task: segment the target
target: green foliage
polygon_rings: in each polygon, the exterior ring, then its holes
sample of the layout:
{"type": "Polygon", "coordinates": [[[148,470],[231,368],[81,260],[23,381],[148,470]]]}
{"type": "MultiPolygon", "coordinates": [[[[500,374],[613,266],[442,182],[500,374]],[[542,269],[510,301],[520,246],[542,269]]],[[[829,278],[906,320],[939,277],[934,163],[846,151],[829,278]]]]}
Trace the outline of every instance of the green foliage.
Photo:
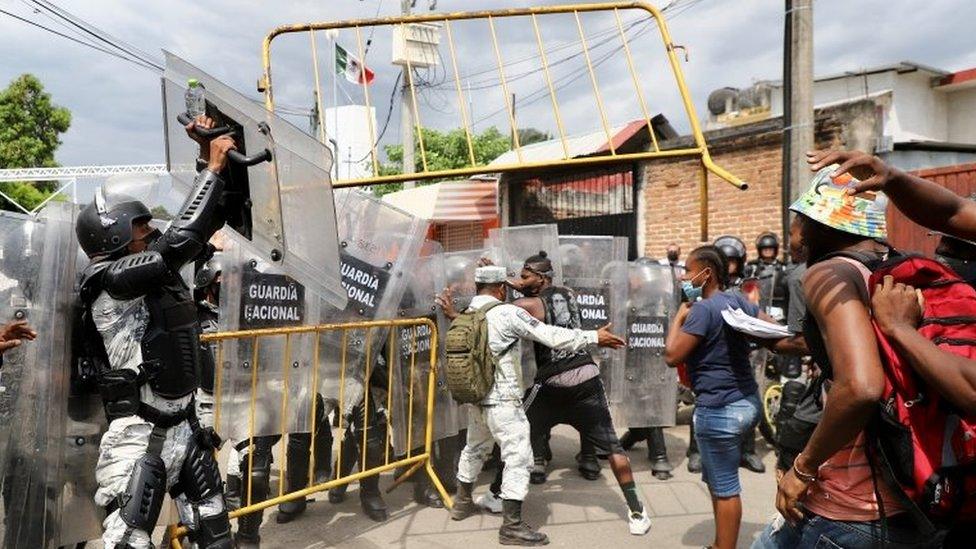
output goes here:
{"type": "Polygon", "coordinates": [[[172,220],[173,216],[163,205],[158,205],[150,209],[153,218],[158,220],[167,221],[172,220]]]}
{"type": "MultiPolygon", "coordinates": [[[[53,156],[60,143],[60,135],[68,130],[72,121],[69,109],[53,104],[38,78],[30,74],[23,74],[11,82],[6,89],[0,91],[0,168],[57,167],[53,156]]],[[[57,190],[57,184],[52,182],[31,183],[23,182],[0,183],[0,189],[27,209],[32,209],[57,190]]],[[[0,199],[0,209],[16,209],[4,199],[0,199]]]]}
{"type": "MultiPolygon", "coordinates": [[[[501,132],[493,126],[478,134],[472,135],[472,152],[468,149],[465,131],[460,128],[446,132],[425,128],[422,133],[428,171],[435,171],[471,167],[471,152],[474,154],[475,164],[482,167],[510,149],[512,144],[510,134],[501,132]]],[[[403,150],[401,145],[394,144],[383,147],[388,160],[380,166],[380,175],[401,174],[403,165],[403,150]]],[[[524,134],[531,142],[550,139],[548,134],[532,128],[520,130],[520,144],[529,144],[521,139],[524,134]]],[[[403,189],[399,182],[372,186],[373,191],[379,196],[403,189]]],[[[415,171],[423,171],[424,166],[420,151],[420,142],[415,133],[415,171]]],[[[418,182],[419,186],[432,182],[418,182]]]]}
{"type": "Polygon", "coordinates": [[[531,128],[518,129],[519,145],[524,146],[539,142],[548,141],[552,139],[552,135],[547,132],[544,132],[535,128],[531,128]]]}

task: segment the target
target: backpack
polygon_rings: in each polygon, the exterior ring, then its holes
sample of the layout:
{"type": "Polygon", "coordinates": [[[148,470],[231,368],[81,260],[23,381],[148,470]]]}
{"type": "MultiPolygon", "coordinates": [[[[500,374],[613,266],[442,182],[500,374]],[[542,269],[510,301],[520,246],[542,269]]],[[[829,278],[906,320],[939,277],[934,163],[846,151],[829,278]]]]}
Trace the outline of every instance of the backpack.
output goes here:
{"type": "MultiPolygon", "coordinates": [[[[916,516],[921,514],[931,525],[976,521],[976,416],[964,414],[937,393],[929,390],[926,383],[898,353],[875,324],[874,329],[878,341],[885,377],[885,387],[877,420],[868,431],[868,439],[878,454],[883,474],[892,486],[899,488],[916,516]]],[[[925,303],[919,333],[945,351],[971,359],[976,359],[976,290],[959,277],[954,271],[936,260],[916,255],[908,255],[872,264],[850,254],[872,270],[867,286],[871,295],[886,275],[893,276],[894,282],[909,285],[921,290],[925,303]]]]}
{"type": "Polygon", "coordinates": [[[476,309],[468,309],[453,320],[447,332],[445,340],[446,354],[446,376],[447,386],[455,401],[461,404],[479,403],[487,396],[494,384],[496,361],[488,346],[488,336],[486,314],[495,307],[503,303],[495,302],[476,309]]]}

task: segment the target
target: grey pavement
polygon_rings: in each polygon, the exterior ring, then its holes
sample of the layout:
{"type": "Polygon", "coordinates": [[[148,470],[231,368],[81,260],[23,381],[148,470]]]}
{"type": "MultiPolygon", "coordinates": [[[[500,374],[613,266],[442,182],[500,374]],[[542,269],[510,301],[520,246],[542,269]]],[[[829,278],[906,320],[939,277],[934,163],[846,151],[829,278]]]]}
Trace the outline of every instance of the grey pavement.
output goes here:
{"type": "MultiPolygon", "coordinates": [[[[605,461],[601,478],[588,482],[576,472],[574,457],[578,449],[578,437],[570,427],[561,426],[554,430],[552,442],[554,458],[548,483],[532,487],[524,508],[524,519],[550,535],[550,547],[699,547],[712,543],[713,523],[710,499],[700,476],[687,473],[684,452],[687,447],[688,426],[682,425],[665,430],[670,459],[676,467],[672,480],[659,481],[651,473],[643,442],[629,453],[637,481],[652,520],[652,528],[648,536],[638,537],[629,534],[626,519],[626,504],[605,461]]],[[[352,485],[345,503],[331,505],[324,494],[317,495],[303,518],[286,526],[274,523],[275,510],[267,511],[262,534],[264,548],[316,548],[332,547],[366,549],[377,548],[496,547],[501,517],[486,514],[458,522],[451,521],[446,510],[422,507],[412,502],[410,485],[404,485],[385,497],[392,514],[386,523],[373,523],[359,512],[358,488],[352,485]]],[[[759,475],[740,468],[743,487],[743,521],[738,546],[747,547],[774,513],[775,478],[773,473],[774,455],[761,440],[757,445],[764,456],[768,472],[759,475]]],[[[476,488],[476,496],[487,490],[492,476],[484,472],[476,488]]],[[[393,479],[385,474],[380,483],[385,488],[393,479]]]]}

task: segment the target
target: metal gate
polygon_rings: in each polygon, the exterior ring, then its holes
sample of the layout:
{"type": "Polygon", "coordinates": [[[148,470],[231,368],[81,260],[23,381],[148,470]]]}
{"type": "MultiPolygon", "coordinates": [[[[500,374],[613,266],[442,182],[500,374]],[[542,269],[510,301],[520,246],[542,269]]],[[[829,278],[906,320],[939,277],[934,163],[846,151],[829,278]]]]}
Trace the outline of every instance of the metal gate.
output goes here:
{"type": "Polygon", "coordinates": [[[628,237],[628,257],[632,259],[637,255],[637,218],[636,214],[637,192],[634,183],[635,166],[630,163],[619,166],[608,166],[588,170],[553,174],[543,173],[533,177],[516,178],[508,185],[510,208],[509,224],[514,225],[542,224],[555,223],[558,227],[560,235],[588,235],[619,236],[628,237]]]}
{"type": "MultiPolygon", "coordinates": [[[[707,235],[708,172],[743,190],[748,186],[712,161],[675,50],[662,12],[645,2],[611,2],[602,4],[584,4],[295,24],[276,28],[265,37],[262,50],[264,73],[259,83],[268,110],[276,109],[276,93],[293,98],[298,79],[308,78],[307,72],[293,78],[287,72],[299,63],[300,48],[308,48],[314,89],[309,90],[317,102],[313,113],[319,117],[320,139],[326,143],[332,138],[324,132],[322,75],[332,80],[334,105],[339,105],[336,70],[320,70],[317,43],[331,43],[348,80],[359,83],[349,98],[366,106],[360,124],[368,129],[369,146],[361,159],[361,174],[334,181],[333,187],[362,186],[411,181],[457,179],[484,173],[510,173],[528,170],[591,167],[675,157],[698,159],[701,170],[699,189],[703,240],[707,235]],[[399,65],[397,82],[403,81],[408,124],[413,124],[418,156],[416,164],[408,162],[399,169],[381,165],[380,136],[385,125],[374,120],[373,107],[387,109],[386,101],[371,95],[370,83],[382,68],[366,58],[370,44],[384,40],[384,32],[394,46],[394,65],[399,65]],[[478,158],[473,141],[478,121],[471,111],[471,79],[479,74],[486,83],[478,88],[479,105],[495,101],[508,127],[514,158],[485,167],[494,158],[478,158]],[[561,160],[535,160],[531,150],[520,143],[520,130],[527,127],[513,95],[531,78],[543,85],[527,94],[545,106],[545,119],[552,121],[562,149],[561,160]],[[692,146],[670,149],[660,147],[651,122],[650,100],[676,87],[693,140],[692,146]],[[566,113],[590,112],[586,124],[596,119],[608,142],[609,155],[576,156],[566,113]],[[611,129],[621,122],[621,112],[645,121],[651,145],[647,151],[624,152],[616,150],[611,129]],[[432,128],[462,136],[466,161],[448,165],[429,149],[432,128]],[[599,80],[610,78],[605,71],[612,66],[615,74],[629,74],[632,88],[612,97],[599,80]],[[272,82],[272,43],[288,52],[288,62],[275,65],[289,77],[282,82],[272,82]],[[494,62],[485,70],[467,67],[465,51],[490,51],[494,62]],[[524,56],[526,47],[536,51],[516,62],[502,52],[513,47],[510,40],[500,41],[498,36],[526,38],[518,54],[524,56]],[[574,101],[571,108],[564,104],[566,86],[571,85],[592,92],[591,101],[574,101]],[[664,73],[666,82],[652,90],[645,89],[645,83],[664,73]],[[436,106],[422,93],[430,87],[442,97],[436,106]],[[656,27],[661,41],[637,38],[656,27]],[[572,61],[583,64],[574,74],[560,74],[572,61]],[[285,35],[307,41],[278,43],[285,35]],[[653,61],[654,72],[638,68],[653,61]],[[511,65],[519,63],[527,69],[515,72],[511,65]],[[545,39],[558,34],[555,46],[545,39]],[[596,22],[599,30],[583,30],[596,22]]],[[[390,98],[390,114],[396,88],[390,98]]]]}

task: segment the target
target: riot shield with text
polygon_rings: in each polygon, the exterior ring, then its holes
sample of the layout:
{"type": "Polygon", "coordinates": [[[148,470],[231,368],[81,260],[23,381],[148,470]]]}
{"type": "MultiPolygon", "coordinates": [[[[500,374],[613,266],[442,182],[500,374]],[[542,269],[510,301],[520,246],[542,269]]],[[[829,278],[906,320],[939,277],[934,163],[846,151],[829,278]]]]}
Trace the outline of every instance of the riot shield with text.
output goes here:
{"type": "MultiPolygon", "coordinates": [[[[407,267],[419,254],[430,224],[363,192],[345,190],[336,193],[342,282],[348,297],[346,308],[323,307],[320,316],[321,323],[345,323],[396,318],[398,308],[409,277],[407,267]]],[[[345,416],[362,400],[366,379],[374,378],[377,356],[384,351],[388,334],[385,328],[366,328],[362,329],[324,332],[321,336],[321,369],[317,378],[321,393],[331,404],[340,404],[345,416]]],[[[386,408],[386,402],[377,403],[378,408],[386,408]]],[[[375,380],[385,386],[388,380],[375,380]]]]}
{"type": "Polygon", "coordinates": [[[666,365],[664,359],[665,343],[670,320],[676,309],[673,287],[674,282],[670,268],[650,261],[630,263],[628,275],[629,295],[627,310],[627,352],[623,378],[612,388],[616,424],[629,428],[675,425],[677,390],[676,370],[666,365]]]}
{"type": "MultiPolygon", "coordinates": [[[[311,418],[311,387],[315,364],[314,350],[315,334],[269,335],[233,338],[217,342],[215,346],[215,362],[216,366],[215,391],[219,398],[215,412],[215,423],[222,436],[229,440],[240,441],[251,437],[308,431],[311,418]]],[[[219,323],[220,332],[300,326],[316,322],[321,301],[308,293],[305,285],[284,273],[280,267],[263,260],[261,253],[239,234],[229,231],[223,244],[219,323]]]]}
{"type": "MultiPolygon", "coordinates": [[[[563,286],[562,264],[560,259],[558,230],[555,224],[518,226],[492,229],[489,233],[488,247],[490,252],[490,257],[497,265],[504,266],[507,270],[510,277],[518,280],[525,260],[544,251],[552,262],[553,270],[552,285],[563,286]]],[[[522,386],[525,390],[532,385],[537,370],[533,345],[522,345],[522,386]]],[[[518,291],[509,289],[509,300],[522,297],[518,291]]]]}
{"type": "MultiPolygon", "coordinates": [[[[585,330],[595,330],[609,323],[613,324],[612,331],[621,335],[625,334],[627,313],[628,275],[627,256],[628,242],[626,237],[561,235],[559,239],[559,255],[561,259],[564,285],[574,290],[581,319],[581,328],[585,330]]],[[[602,379],[607,387],[607,395],[613,395],[613,389],[623,377],[626,357],[626,349],[593,348],[590,352],[600,367],[602,379]]]]}
{"type": "Polygon", "coordinates": [[[96,537],[100,513],[95,509],[90,490],[95,470],[68,470],[96,452],[100,423],[97,418],[92,420],[92,433],[77,425],[69,429],[69,416],[72,310],[78,249],[74,234],[74,207],[65,203],[51,203],[34,217],[0,212],[0,323],[25,319],[38,333],[38,339],[4,353],[4,366],[0,376],[0,463],[4,520],[0,532],[4,548],[28,548],[53,547],[62,544],[62,518],[67,517],[80,521],[90,518],[87,531],[81,526],[64,539],[67,543],[96,537]],[[62,506],[76,494],[79,506],[66,509],[62,506]]]}
{"type": "MultiPolygon", "coordinates": [[[[405,326],[394,329],[394,339],[397,348],[394,354],[391,421],[394,429],[393,444],[398,456],[423,447],[427,420],[428,377],[431,372],[432,333],[428,326],[405,326]]],[[[397,315],[401,318],[427,318],[437,325],[437,310],[434,299],[437,293],[444,288],[443,256],[438,243],[427,241],[421,254],[407,265],[408,278],[397,315]]],[[[445,383],[440,379],[436,379],[434,396],[435,404],[432,426],[433,441],[456,435],[458,429],[456,408],[445,383]]],[[[432,349],[440,359],[443,342],[439,340],[438,348],[432,349]]]]}
{"type": "Polygon", "coordinates": [[[330,175],[333,160],[330,150],[315,139],[203,71],[175,55],[167,52],[163,83],[163,106],[168,168],[175,184],[189,190],[196,174],[197,143],[187,137],[184,125],[179,119],[185,109],[184,95],[189,78],[197,80],[204,87],[207,113],[219,127],[232,132],[240,156],[231,160],[222,175],[227,181],[229,192],[224,205],[228,226],[249,243],[256,259],[268,264],[301,283],[310,294],[317,296],[336,307],[345,307],[345,293],[340,283],[335,211],[330,175]]]}

